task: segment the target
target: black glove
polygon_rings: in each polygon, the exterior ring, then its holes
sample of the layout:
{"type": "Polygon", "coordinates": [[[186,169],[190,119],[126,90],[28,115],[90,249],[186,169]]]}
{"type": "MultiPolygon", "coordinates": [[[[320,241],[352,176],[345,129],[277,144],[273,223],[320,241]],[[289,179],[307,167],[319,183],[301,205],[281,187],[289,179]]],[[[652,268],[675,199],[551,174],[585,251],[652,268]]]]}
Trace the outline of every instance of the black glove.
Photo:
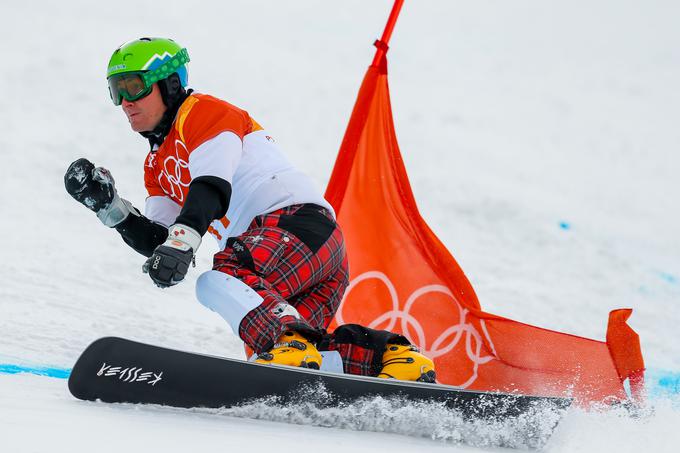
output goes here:
{"type": "Polygon", "coordinates": [[[94,164],[84,158],[80,158],[72,163],[67,170],[64,179],[65,186],[67,191],[73,198],[93,211],[97,212],[111,204],[115,193],[115,183],[109,172],[102,168],[95,168],[94,164]]]}
{"type": "Polygon", "coordinates": [[[139,214],[129,201],[119,198],[115,186],[115,182],[110,172],[104,168],[98,167],[85,158],[80,158],[72,163],[67,170],[64,177],[64,181],[67,192],[76,200],[97,214],[98,218],[107,226],[114,227],[126,219],[130,213],[139,214]]]}
{"type": "Polygon", "coordinates": [[[148,273],[151,278],[158,287],[165,288],[172,286],[183,280],[188,271],[190,265],[193,261],[194,255],[201,242],[201,236],[193,229],[181,224],[175,224],[170,227],[168,237],[166,241],[155,249],[151,257],[147,259],[142,269],[144,273],[148,273]]]}

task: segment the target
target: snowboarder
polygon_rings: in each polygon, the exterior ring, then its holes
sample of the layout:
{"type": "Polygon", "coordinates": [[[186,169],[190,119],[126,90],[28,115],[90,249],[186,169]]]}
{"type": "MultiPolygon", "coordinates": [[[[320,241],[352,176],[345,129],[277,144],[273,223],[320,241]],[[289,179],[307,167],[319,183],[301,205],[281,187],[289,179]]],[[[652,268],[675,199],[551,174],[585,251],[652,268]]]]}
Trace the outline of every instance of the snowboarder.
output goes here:
{"type": "Polygon", "coordinates": [[[334,210],[315,187],[311,179],[288,162],[270,135],[245,111],[215,97],[188,89],[188,51],[167,38],[141,38],[122,45],[112,54],[106,75],[113,104],[121,106],[133,130],[147,139],[151,148],[144,162],[144,179],[148,194],[143,215],[129,202],[118,195],[112,174],[82,157],[71,164],[64,177],[67,190],[75,199],[93,211],[106,226],[116,229],[129,246],[148,258],[142,268],[161,289],[176,285],[184,279],[206,232],[213,234],[221,249],[214,257],[213,269],[203,273],[197,280],[196,292],[199,302],[221,315],[254,353],[256,362],[331,369],[334,363],[348,373],[433,382],[435,376],[432,361],[418,352],[404,336],[354,325],[340,326],[331,336],[326,332],[348,284],[348,265],[341,229],[336,225],[334,210]],[[323,356],[318,349],[332,351],[323,356]]]}

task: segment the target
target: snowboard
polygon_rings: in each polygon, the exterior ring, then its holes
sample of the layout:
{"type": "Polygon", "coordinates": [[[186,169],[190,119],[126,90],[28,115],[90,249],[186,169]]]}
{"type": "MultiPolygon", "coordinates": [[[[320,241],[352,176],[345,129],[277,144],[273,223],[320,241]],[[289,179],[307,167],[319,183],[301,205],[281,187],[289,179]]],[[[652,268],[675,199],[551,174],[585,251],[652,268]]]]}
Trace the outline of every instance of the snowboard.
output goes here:
{"type": "Polygon", "coordinates": [[[72,369],[68,383],[69,390],[77,399],[115,403],[155,404],[186,408],[204,407],[209,408],[228,408],[274,396],[284,403],[293,403],[303,395],[305,389],[321,389],[325,393],[324,404],[337,405],[371,397],[400,398],[405,401],[442,403],[467,417],[499,418],[518,416],[536,407],[558,410],[566,409],[571,403],[571,399],[563,398],[471,391],[445,385],[403,381],[325,372],[302,368],[260,364],[233,359],[180,351],[115,337],[106,337],[94,341],[82,354],[72,369]]]}

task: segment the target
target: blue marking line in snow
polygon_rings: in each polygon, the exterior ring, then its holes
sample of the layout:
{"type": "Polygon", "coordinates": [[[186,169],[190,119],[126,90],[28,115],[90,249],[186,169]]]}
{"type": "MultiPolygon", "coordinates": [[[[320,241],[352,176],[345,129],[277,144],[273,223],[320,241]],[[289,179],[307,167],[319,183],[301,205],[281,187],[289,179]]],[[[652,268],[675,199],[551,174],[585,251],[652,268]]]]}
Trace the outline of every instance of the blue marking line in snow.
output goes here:
{"type": "Polygon", "coordinates": [[[566,221],[560,221],[559,223],[559,227],[564,230],[568,230],[571,228],[571,224],[566,221]]]}
{"type": "Polygon", "coordinates": [[[67,369],[50,367],[41,367],[39,366],[35,367],[16,365],[12,364],[0,363],[0,374],[13,374],[26,373],[55,378],[65,379],[69,377],[71,369],[67,369]]]}
{"type": "Polygon", "coordinates": [[[680,372],[675,372],[656,370],[647,370],[645,373],[645,380],[646,386],[650,393],[650,396],[656,396],[661,397],[671,395],[680,395],[680,372]]]}
{"type": "Polygon", "coordinates": [[[670,273],[665,272],[661,271],[662,272],[657,272],[658,276],[668,283],[674,284],[678,283],[678,277],[670,273]]]}
{"type": "MultiPolygon", "coordinates": [[[[668,396],[669,394],[680,395],[680,372],[675,372],[656,370],[647,370],[645,376],[646,386],[651,396],[668,396]]],[[[55,378],[66,379],[70,376],[71,369],[37,366],[26,366],[4,363],[0,363],[0,374],[15,374],[26,373],[55,378]]]]}

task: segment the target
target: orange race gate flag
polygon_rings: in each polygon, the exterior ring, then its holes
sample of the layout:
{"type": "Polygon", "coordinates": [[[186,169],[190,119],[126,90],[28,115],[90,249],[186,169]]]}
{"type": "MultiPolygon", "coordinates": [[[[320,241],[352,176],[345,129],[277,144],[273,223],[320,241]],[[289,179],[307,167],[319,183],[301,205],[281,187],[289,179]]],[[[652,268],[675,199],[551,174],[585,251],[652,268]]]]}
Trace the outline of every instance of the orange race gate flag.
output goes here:
{"type": "Polygon", "coordinates": [[[404,334],[435,362],[439,382],[469,389],[555,396],[572,395],[580,405],[627,398],[623,383],[629,377],[634,398],[641,398],[644,366],[638,336],[626,323],[632,310],[616,310],[610,313],[606,343],[531,326],[484,312],[470,283],[452,256],[419,215],[398,146],[392,118],[387,76],[387,44],[402,2],[397,0],[382,39],[376,42],[376,55],[364,78],[325,196],[334,207],[345,236],[351,269],[350,284],[332,326],[354,323],[404,334]]]}

